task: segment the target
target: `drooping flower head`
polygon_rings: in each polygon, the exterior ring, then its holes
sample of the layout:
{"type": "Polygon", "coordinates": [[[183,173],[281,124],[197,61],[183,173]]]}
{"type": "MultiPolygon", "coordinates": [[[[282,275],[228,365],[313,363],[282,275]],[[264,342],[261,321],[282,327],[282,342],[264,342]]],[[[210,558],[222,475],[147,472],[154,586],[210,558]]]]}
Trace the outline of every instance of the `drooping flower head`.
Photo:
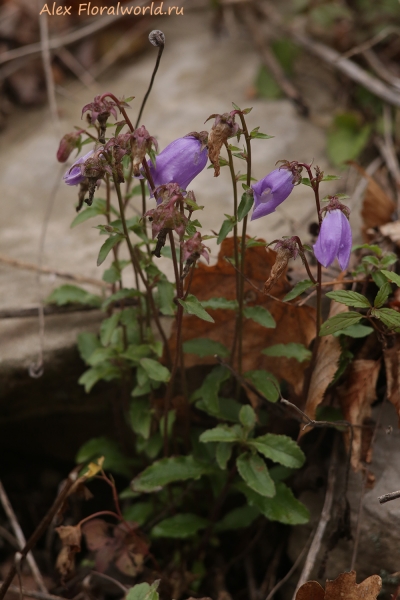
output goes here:
{"type": "Polygon", "coordinates": [[[85,112],[90,112],[90,121],[93,125],[97,120],[100,126],[99,137],[99,141],[104,144],[105,142],[106,123],[111,114],[117,119],[117,114],[116,107],[129,108],[129,104],[122,100],[116,102],[107,97],[107,94],[105,94],[96,96],[92,102],[85,105],[82,110],[82,117],[85,112]]]}
{"type": "Polygon", "coordinates": [[[209,253],[206,247],[202,242],[202,238],[200,232],[196,232],[193,236],[182,243],[181,248],[183,261],[185,261],[185,265],[182,274],[181,279],[185,278],[189,272],[191,267],[194,265],[201,256],[209,263],[209,253]]]}
{"type": "Polygon", "coordinates": [[[270,214],[289,196],[292,191],[294,186],[301,182],[301,174],[302,168],[297,162],[279,161],[284,163],[279,168],[274,170],[256,183],[251,186],[254,194],[254,208],[251,219],[251,221],[270,214]]]}
{"type": "Polygon", "coordinates": [[[299,253],[302,254],[303,250],[300,240],[296,235],[292,237],[279,240],[275,240],[270,244],[276,242],[274,249],[276,253],[276,257],[269,276],[264,285],[264,294],[268,294],[270,290],[285,271],[290,258],[291,259],[296,259],[299,253]]]}
{"type": "Polygon", "coordinates": [[[326,214],[322,222],[318,238],[316,243],[313,247],[315,255],[320,264],[326,267],[330,266],[334,261],[336,257],[342,270],[347,270],[350,257],[352,244],[352,233],[349,221],[349,211],[348,207],[340,203],[337,197],[334,196],[330,198],[329,204],[320,212],[325,212],[326,214]]]}
{"type": "Polygon", "coordinates": [[[77,185],[83,182],[87,178],[83,173],[81,166],[85,163],[85,161],[89,158],[94,154],[94,150],[90,150],[86,155],[82,156],[77,159],[69,170],[64,174],[63,179],[67,185],[77,185]]]}
{"type": "Polygon", "coordinates": [[[214,167],[214,176],[218,177],[220,173],[219,155],[222,145],[231,137],[235,136],[239,129],[239,125],[235,121],[235,116],[239,111],[235,110],[228,113],[218,114],[214,114],[209,117],[206,122],[211,118],[215,118],[215,120],[209,135],[208,144],[208,155],[214,167]]]}
{"type": "Polygon", "coordinates": [[[191,182],[205,167],[207,163],[207,132],[202,132],[198,133],[192,132],[186,136],[173,141],[156,157],[156,166],[150,161],[147,162],[155,187],[170,183],[177,183],[182,190],[186,190],[187,187],[191,182]]]}
{"type": "Polygon", "coordinates": [[[57,153],[57,160],[61,163],[66,162],[73,150],[79,147],[81,138],[81,134],[84,130],[79,130],[74,132],[64,135],[60,142],[59,147],[57,153]]]}

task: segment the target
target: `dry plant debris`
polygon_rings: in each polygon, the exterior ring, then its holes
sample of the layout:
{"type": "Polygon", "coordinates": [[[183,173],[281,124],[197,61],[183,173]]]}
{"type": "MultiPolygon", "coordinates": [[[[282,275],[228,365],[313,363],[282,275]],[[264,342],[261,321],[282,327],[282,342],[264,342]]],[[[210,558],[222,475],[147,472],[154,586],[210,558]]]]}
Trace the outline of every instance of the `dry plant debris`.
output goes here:
{"type": "Polygon", "coordinates": [[[383,584],[381,577],[377,575],[373,575],[364,580],[361,584],[356,584],[356,571],[349,572],[340,574],[335,580],[328,580],[324,590],[317,581],[309,581],[302,585],[297,592],[295,600],[376,600],[383,584]]]}

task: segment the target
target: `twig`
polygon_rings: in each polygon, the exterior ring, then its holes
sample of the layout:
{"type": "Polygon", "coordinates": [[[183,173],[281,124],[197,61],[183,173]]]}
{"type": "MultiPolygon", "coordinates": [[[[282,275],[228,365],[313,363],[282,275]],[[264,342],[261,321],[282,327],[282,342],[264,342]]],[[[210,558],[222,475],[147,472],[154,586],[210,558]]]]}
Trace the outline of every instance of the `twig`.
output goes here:
{"type": "MultiPolygon", "coordinates": [[[[23,532],[20,526],[6,492],[1,481],[0,482],[0,501],[9,520],[18,542],[19,550],[20,550],[25,546],[26,542],[23,532]]],[[[30,551],[26,557],[33,577],[40,590],[45,593],[48,593],[46,586],[32,553],[30,551]]]]}
{"type": "Polygon", "coordinates": [[[15,549],[19,551],[20,547],[17,540],[5,527],[1,526],[0,527],[0,537],[2,537],[15,549]]]}
{"type": "Polygon", "coordinates": [[[266,1],[257,5],[270,21],[274,28],[278,28],[296,43],[332,67],[338,70],[367,89],[375,95],[390,104],[400,107],[400,91],[390,88],[380,80],[373,76],[351,60],[345,58],[338,52],[332,48],[324,44],[317,42],[310,37],[292,28],[284,25],[282,17],[271,2],[266,1]]]}
{"type": "Polygon", "coordinates": [[[252,7],[247,4],[242,11],[243,18],[255,46],[258,51],[265,66],[271,73],[278,85],[284,93],[295,105],[299,113],[303,116],[308,116],[309,110],[299,92],[287,77],[282,67],[272,52],[268,44],[265,40],[265,37],[254,14],[252,7]]]}
{"type": "Polygon", "coordinates": [[[319,553],[324,533],[331,516],[331,511],[336,480],[337,467],[338,437],[336,436],[332,452],[329,470],[327,487],[324,504],[319,522],[314,536],[301,574],[292,600],[296,598],[297,591],[309,578],[319,553]]]}
{"type": "Polygon", "coordinates": [[[252,561],[251,556],[247,555],[244,561],[244,563],[247,579],[247,583],[248,593],[251,600],[257,600],[258,596],[256,582],[254,574],[254,570],[252,561]]]}
{"type": "Polygon", "coordinates": [[[312,531],[304,547],[294,563],[286,575],[275,585],[266,598],[266,600],[271,600],[279,589],[285,584],[296,570],[301,562],[306,552],[310,542],[314,534],[314,531],[312,531]]]}
{"type": "Polygon", "coordinates": [[[349,58],[357,54],[364,52],[380,42],[386,37],[392,33],[396,33],[400,36],[400,28],[391,26],[388,26],[380,31],[380,32],[368,40],[354,47],[348,51],[342,54],[342,57],[349,58]]]}
{"type": "MultiPolygon", "coordinates": [[[[60,137],[60,125],[56,100],[54,80],[51,63],[51,58],[49,46],[49,38],[47,14],[43,13],[39,16],[40,42],[42,59],[45,76],[47,93],[50,110],[54,126],[58,137],[60,137]]],[[[37,0],[39,11],[42,6],[41,0],[37,0]]]]}
{"type": "Polygon", "coordinates": [[[60,59],[70,70],[82,83],[86,87],[91,90],[95,87],[97,82],[92,74],[86,69],[82,65],[70,51],[64,47],[60,47],[56,52],[56,54],[60,59]]]}
{"type": "Polygon", "coordinates": [[[386,66],[375,53],[371,50],[367,50],[363,52],[364,59],[365,58],[369,65],[375,72],[379,77],[400,91],[400,79],[392,74],[386,66]]]}
{"type": "Polygon", "coordinates": [[[112,285],[100,280],[57,270],[49,267],[43,266],[33,263],[26,262],[15,259],[6,255],[0,254],[0,262],[11,266],[25,270],[29,270],[41,273],[50,274],[57,277],[91,285],[101,288],[111,288],[112,285]]]}
{"type": "MultiPolygon", "coordinates": [[[[79,466],[71,471],[62,489],[49,510],[39,524],[19,554],[19,564],[23,560],[32,549],[50,524],[64,502],[78,477],[79,466]]],[[[6,577],[0,588],[0,600],[4,600],[3,599],[17,572],[16,562],[14,561],[8,572],[6,577]]]]}
{"type": "MultiPolygon", "coordinates": [[[[22,595],[28,597],[33,598],[36,600],[64,600],[66,599],[56,595],[32,590],[25,589],[27,588],[22,588],[22,595]]],[[[16,594],[20,595],[20,588],[14,585],[10,585],[8,589],[9,593],[16,594]]],[[[3,582],[0,581],[0,585],[3,585],[3,582]]]]}
{"type": "Polygon", "coordinates": [[[400,498],[400,491],[396,491],[394,492],[388,493],[378,497],[379,503],[382,504],[400,498]]]}
{"type": "Polygon", "coordinates": [[[126,594],[129,588],[125,586],[119,581],[110,576],[105,574],[98,571],[91,571],[91,576],[95,576],[104,579],[113,583],[118,587],[126,594]]]}

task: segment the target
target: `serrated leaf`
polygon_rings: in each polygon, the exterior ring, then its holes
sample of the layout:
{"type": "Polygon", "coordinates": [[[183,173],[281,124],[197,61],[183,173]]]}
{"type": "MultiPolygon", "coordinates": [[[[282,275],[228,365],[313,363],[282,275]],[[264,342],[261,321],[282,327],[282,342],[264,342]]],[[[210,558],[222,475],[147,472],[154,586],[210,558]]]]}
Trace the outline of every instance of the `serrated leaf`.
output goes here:
{"type": "Polygon", "coordinates": [[[228,348],[219,342],[206,338],[197,338],[190,340],[183,343],[183,352],[194,354],[201,357],[209,356],[218,355],[222,357],[226,357],[230,355],[228,348]]]}
{"type": "Polygon", "coordinates": [[[228,219],[224,220],[220,229],[217,240],[217,244],[221,244],[222,242],[233,229],[235,224],[231,219],[228,219]]]}
{"type": "Polygon", "coordinates": [[[192,455],[184,456],[164,458],[155,462],[136,477],[131,484],[132,489],[137,492],[154,492],[167,485],[174,482],[200,478],[203,475],[212,473],[213,469],[208,465],[195,460],[192,455]]]}
{"type": "Polygon", "coordinates": [[[124,235],[116,234],[118,235],[113,235],[108,238],[101,247],[99,253],[97,261],[97,266],[100,266],[104,261],[108,255],[112,248],[124,239],[124,235]]]}
{"type": "Polygon", "coordinates": [[[350,326],[344,330],[336,331],[333,335],[336,337],[343,334],[353,338],[361,338],[371,334],[375,330],[371,327],[366,326],[359,323],[350,326]]]}
{"type": "Polygon", "coordinates": [[[221,309],[224,310],[236,310],[238,306],[238,302],[235,300],[228,300],[224,298],[221,297],[217,298],[211,298],[207,300],[202,300],[200,305],[204,308],[207,308],[215,310],[221,309]]]}
{"type": "Polygon", "coordinates": [[[199,438],[200,442],[206,443],[213,442],[237,442],[242,440],[242,435],[240,427],[236,425],[232,426],[224,425],[219,425],[212,429],[207,430],[202,433],[199,438]]]}
{"type": "Polygon", "coordinates": [[[278,380],[270,373],[266,371],[262,370],[254,370],[246,372],[242,375],[251,382],[254,386],[265,398],[271,402],[275,402],[279,399],[280,395],[280,388],[278,380]]]}
{"type": "Polygon", "coordinates": [[[154,381],[168,382],[171,376],[169,369],[162,365],[157,361],[153,359],[149,358],[143,358],[140,360],[140,364],[147,374],[149,378],[154,381]]]}
{"type": "Polygon", "coordinates": [[[371,315],[381,320],[389,329],[393,329],[394,331],[399,332],[400,330],[400,313],[395,310],[388,308],[375,308],[371,311],[371,315]]]}
{"type": "Polygon", "coordinates": [[[304,464],[305,458],[304,454],[296,442],[287,436],[269,433],[262,436],[252,439],[248,443],[267,458],[284,466],[295,469],[299,468],[304,464]]]}
{"type": "Polygon", "coordinates": [[[72,222],[69,228],[73,228],[89,219],[99,215],[103,215],[106,214],[106,201],[98,198],[95,198],[93,202],[92,206],[87,208],[83,211],[79,212],[72,222]]]}
{"type": "Polygon", "coordinates": [[[238,209],[238,222],[241,222],[246,215],[248,214],[252,207],[254,202],[254,198],[252,194],[245,192],[246,193],[242,194],[241,200],[238,209]]]}
{"type": "Polygon", "coordinates": [[[97,307],[100,307],[102,301],[101,297],[90,293],[83,289],[77,286],[69,284],[64,284],[53,290],[51,294],[46,298],[45,302],[55,304],[59,306],[64,306],[68,304],[79,304],[97,307]]]}
{"type": "Polygon", "coordinates": [[[271,497],[275,495],[275,484],[270,476],[264,460],[258,455],[247,452],[244,452],[236,460],[238,471],[248,487],[262,496],[271,497]]]}
{"type": "Polygon", "coordinates": [[[363,318],[363,315],[352,311],[348,311],[350,312],[341,313],[329,318],[326,322],[322,324],[319,335],[323,336],[332,334],[340,330],[344,330],[348,327],[357,323],[363,318]]]}
{"type": "Polygon", "coordinates": [[[215,531],[218,532],[240,529],[249,527],[260,514],[259,510],[253,506],[245,505],[234,509],[229,512],[216,524],[215,531]]]}
{"type": "Polygon", "coordinates": [[[179,303],[184,307],[185,311],[189,314],[194,315],[203,320],[214,323],[214,319],[209,315],[194,295],[189,294],[185,300],[178,299],[179,303]]]}
{"type": "Polygon", "coordinates": [[[283,343],[274,345],[262,350],[262,354],[269,356],[278,357],[294,358],[300,363],[311,359],[312,352],[306,348],[303,344],[291,342],[283,345],[283,343]]]}
{"type": "Polygon", "coordinates": [[[269,311],[265,308],[261,306],[255,306],[253,307],[245,307],[243,310],[243,315],[247,318],[251,319],[264,327],[269,328],[276,328],[276,323],[273,317],[269,311]]]}
{"type": "Polygon", "coordinates": [[[282,300],[286,302],[292,300],[300,295],[305,291],[311,287],[315,285],[311,280],[304,280],[299,282],[298,282],[291,291],[287,294],[285,296],[282,300]]]}
{"type": "Polygon", "coordinates": [[[191,395],[191,400],[195,400],[202,399],[205,405],[205,409],[213,414],[218,414],[219,410],[219,402],[218,395],[221,384],[228,379],[230,375],[229,370],[225,367],[217,366],[208,374],[200,387],[191,395]]]}
{"type": "Polygon", "coordinates": [[[264,497],[245,486],[241,484],[236,486],[241,491],[245,494],[250,505],[255,507],[266,517],[272,521],[276,521],[290,525],[296,525],[308,523],[310,517],[309,512],[303,504],[295,498],[291,490],[282,482],[276,482],[276,495],[272,498],[268,498],[264,497]]]}
{"type": "Polygon", "coordinates": [[[216,448],[216,460],[218,465],[220,469],[225,470],[228,462],[231,457],[232,453],[233,447],[232,443],[222,442],[218,442],[216,448]]]}
{"type": "Polygon", "coordinates": [[[159,583],[159,579],[151,585],[145,582],[140,584],[137,584],[128,591],[126,596],[126,600],[159,600],[159,595],[157,590],[159,583]]]}
{"type": "Polygon", "coordinates": [[[209,525],[209,522],[205,519],[193,513],[181,513],[165,519],[154,526],[151,532],[152,537],[157,538],[161,538],[163,537],[175,539],[186,539],[194,536],[199,530],[204,529],[209,525]]]}
{"type": "Polygon", "coordinates": [[[385,304],[392,291],[391,284],[387,282],[383,285],[382,285],[377,294],[374,301],[374,306],[375,308],[379,308],[385,304]]]}
{"type": "Polygon", "coordinates": [[[400,276],[397,274],[391,271],[383,270],[382,268],[381,272],[388,280],[394,283],[399,287],[400,287],[400,276]]]}
{"type": "Polygon", "coordinates": [[[370,308],[371,306],[367,298],[361,294],[351,291],[340,290],[338,291],[332,291],[327,293],[326,296],[338,302],[347,306],[361,308],[370,308]]]}
{"type": "Polygon", "coordinates": [[[244,405],[240,410],[239,414],[239,418],[241,423],[246,429],[250,430],[254,428],[256,423],[256,415],[254,409],[249,405],[244,405]]]}

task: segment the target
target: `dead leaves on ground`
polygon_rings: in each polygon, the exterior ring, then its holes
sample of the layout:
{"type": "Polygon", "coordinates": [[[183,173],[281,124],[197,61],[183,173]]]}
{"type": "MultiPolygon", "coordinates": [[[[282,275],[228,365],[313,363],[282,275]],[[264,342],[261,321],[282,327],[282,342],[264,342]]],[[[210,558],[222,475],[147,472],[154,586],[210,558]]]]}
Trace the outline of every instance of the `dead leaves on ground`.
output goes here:
{"type": "Polygon", "coordinates": [[[356,583],[356,572],[352,571],[340,574],[335,580],[328,580],[324,590],[318,582],[314,581],[309,581],[302,585],[297,592],[295,600],[376,600],[381,590],[382,584],[382,580],[380,576],[376,575],[372,575],[359,584],[356,583]]]}
{"type": "MultiPolygon", "coordinates": [[[[272,372],[277,378],[286,380],[298,397],[302,393],[304,373],[304,363],[299,363],[293,359],[270,357],[261,354],[262,350],[275,344],[293,342],[304,344],[307,348],[315,335],[315,309],[309,306],[297,306],[293,304],[280,302],[264,295],[262,291],[264,283],[270,275],[277,254],[272,250],[260,246],[249,248],[246,253],[245,275],[258,289],[254,288],[247,280],[244,284],[246,306],[263,306],[270,311],[276,323],[276,328],[265,328],[250,319],[245,319],[244,324],[243,349],[243,371],[262,369],[272,372]]],[[[236,299],[236,279],[234,267],[225,259],[233,256],[233,238],[226,238],[222,244],[216,265],[209,267],[200,263],[194,273],[190,292],[200,301],[221,297],[230,300],[236,299]]],[[[216,323],[209,323],[190,315],[184,315],[183,341],[199,338],[206,338],[222,343],[229,349],[232,345],[235,327],[235,310],[207,310],[216,323]]],[[[272,292],[275,297],[281,300],[291,288],[285,272],[275,284],[272,292]]],[[[201,358],[193,354],[186,354],[185,359],[186,368],[201,364],[215,364],[216,360],[211,356],[201,358]]],[[[170,342],[172,354],[175,350],[175,335],[172,331],[170,342]]]]}
{"type": "Polygon", "coordinates": [[[400,338],[397,336],[393,347],[384,350],[384,360],[387,385],[387,398],[395,407],[399,420],[399,428],[400,426],[400,338]]]}

